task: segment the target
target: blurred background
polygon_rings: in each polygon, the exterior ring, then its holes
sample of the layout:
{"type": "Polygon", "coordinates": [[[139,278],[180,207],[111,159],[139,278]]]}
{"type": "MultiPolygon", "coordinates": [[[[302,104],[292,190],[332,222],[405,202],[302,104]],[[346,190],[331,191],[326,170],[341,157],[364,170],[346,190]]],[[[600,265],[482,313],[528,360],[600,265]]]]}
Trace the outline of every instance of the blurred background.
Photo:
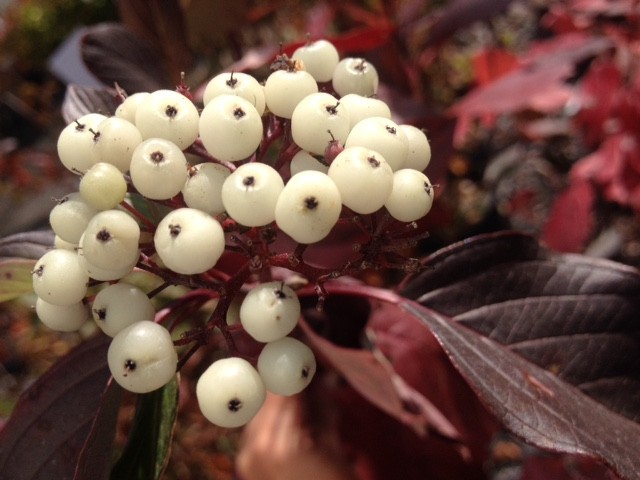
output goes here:
{"type": "MultiPolygon", "coordinates": [[[[62,168],[56,157],[56,137],[65,124],[61,112],[67,85],[95,88],[113,87],[115,81],[129,93],[146,88],[173,88],[182,73],[196,96],[208,79],[221,70],[244,70],[264,80],[271,60],[282,49],[289,52],[308,38],[329,38],[344,55],[364,56],[376,66],[382,80],[378,95],[390,105],[397,120],[424,128],[432,143],[433,160],[426,172],[438,188],[433,211],[424,219],[431,234],[414,253],[424,254],[475,234],[512,228],[532,234],[551,249],[613,259],[634,266],[640,265],[640,151],[637,144],[640,139],[640,6],[633,0],[343,0],[337,1],[261,0],[145,0],[0,0],[0,238],[48,228],[48,214],[55,199],[77,189],[77,178],[62,168]],[[136,61],[136,51],[125,53],[133,37],[147,61],[136,61]]],[[[77,334],[51,334],[33,322],[30,307],[23,302],[0,303],[0,417],[7,417],[20,390],[83,338],[77,334]]],[[[231,462],[238,437],[204,426],[197,411],[183,415],[185,426],[178,433],[170,478],[232,478],[231,462]],[[187,455],[190,474],[181,469],[187,455]]]]}

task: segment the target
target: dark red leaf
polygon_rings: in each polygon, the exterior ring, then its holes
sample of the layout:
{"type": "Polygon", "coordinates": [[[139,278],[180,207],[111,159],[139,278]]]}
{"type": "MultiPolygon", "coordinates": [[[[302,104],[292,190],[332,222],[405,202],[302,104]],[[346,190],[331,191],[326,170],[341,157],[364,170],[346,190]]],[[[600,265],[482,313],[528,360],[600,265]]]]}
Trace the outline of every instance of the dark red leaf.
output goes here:
{"type": "Polygon", "coordinates": [[[557,251],[575,253],[583,251],[593,232],[594,224],[593,210],[595,198],[595,191],[593,186],[590,182],[582,180],[576,180],[555,200],[545,226],[541,239],[549,247],[557,251]]]}
{"type": "Polygon", "coordinates": [[[162,88],[172,88],[175,83],[171,81],[163,67],[163,60],[158,50],[121,24],[113,23],[104,23],[88,28],[82,40],[81,49],[82,58],[89,70],[105,84],[111,86],[117,83],[129,94],[142,91],[152,91],[162,88]]]}
{"type": "Polygon", "coordinates": [[[183,11],[178,0],[129,0],[124,2],[118,2],[120,17],[125,26],[148,45],[153,46],[157,49],[161,62],[169,73],[173,85],[177,84],[180,79],[180,73],[186,71],[192,63],[192,54],[188,44],[183,11]]]}
{"type": "Polygon", "coordinates": [[[113,459],[114,440],[123,390],[112,378],[108,383],[104,396],[97,412],[89,435],[79,456],[75,474],[72,480],[106,480],[109,476],[113,459]]]}
{"type": "Polygon", "coordinates": [[[97,88],[74,85],[68,85],[66,91],[61,110],[64,119],[68,124],[84,115],[91,113],[101,113],[108,116],[113,114],[118,105],[116,89],[110,88],[97,88]]]}
{"type": "Polygon", "coordinates": [[[405,302],[402,307],[417,317],[438,339],[454,364],[485,404],[504,424],[509,430],[529,442],[544,449],[584,455],[601,459],[628,480],[640,478],[640,460],[638,456],[637,442],[640,437],[640,426],[608,410],[550,372],[533,364],[496,342],[432,310],[412,302],[405,302]]]}
{"type": "Polygon", "coordinates": [[[535,240],[516,234],[499,234],[479,237],[457,244],[426,259],[427,270],[413,278],[405,287],[405,294],[427,307],[453,319],[500,343],[507,345],[524,357],[579,387],[609,408],[634,420],[640,420],[640,397],[639,393],[640,349],[638,314],[640,310],[640,276],[635,269],[611,262],[575,255],[553,255],[538,249],[535,240]]]}
{"type": "Polygon", "coordinates": [[[396,374],[386,359],[380,354],[376,355],[372,351],[340,347],[314,333],[306,324],[302,322],[303,329],[310,345],[332,368],[339,372],[352,387],[371,403],[399,421],[407,425],[418,434],[424,436],[429,428],[450,439],[457,439],[459,435],[455,428],[426,398],[406,384],[402,378],[396,374]]]}
{"type": "Polygon", "coordinates": [[[101,335],[80,345],[51,368],[22,394],[10,418],[0,432],[0,468],[3,480],[61,480],[73,478],[78,457],[91,430],[94,419],[102,401],[104,390],[110,375],[106,362],[109,338],[101,335]]]}

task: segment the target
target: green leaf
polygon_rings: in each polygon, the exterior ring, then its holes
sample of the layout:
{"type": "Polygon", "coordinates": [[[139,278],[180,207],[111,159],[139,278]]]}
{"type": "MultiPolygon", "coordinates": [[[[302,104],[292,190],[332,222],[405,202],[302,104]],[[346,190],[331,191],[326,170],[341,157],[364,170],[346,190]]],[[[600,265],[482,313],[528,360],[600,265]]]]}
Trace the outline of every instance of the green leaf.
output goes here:
{"type": "Polygon", "coordinates": [[[179,384],[177,375],[171,382],[161,389],[139,396],[133,427],[128,440],[127,446],[113,468],[111,475],[111,480],[151,480],[160,478],[167,464],[176,419],[179,393],[179,384]]]}
{"type": "Polygon", "coordinates": [[[0,260],[0,303],[17,298],[25,294],[33,292],[32,279],[31,273],[35,264],[35,260],[17,259],[12,258],[8,259],[0,260]]]}

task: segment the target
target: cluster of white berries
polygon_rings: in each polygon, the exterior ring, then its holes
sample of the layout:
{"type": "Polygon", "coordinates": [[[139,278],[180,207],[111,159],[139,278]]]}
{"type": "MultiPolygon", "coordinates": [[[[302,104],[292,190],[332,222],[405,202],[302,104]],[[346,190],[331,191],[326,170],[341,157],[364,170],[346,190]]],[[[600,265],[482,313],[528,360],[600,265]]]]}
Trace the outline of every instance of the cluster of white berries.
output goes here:
{"type": "MultiPolygon", "coordinates": [[[[383,209],[400,222],[412,222],[426,216],[432,205],[433,189],[424,172],[432,155],[426,134],[413,126],[396,124],[386,103],[374,97],[379,80],[374,66],[362,58],[340,59],[334,45],[322,39],[299,48],[290,59],[283,55],[273,64],[273,72],[262,85],[250,75],[235,72],[217,75],[207,85],[203,95],[203,108],[199,109],[187,93],[168,90],[134,94],[125,98],[111,117],[92,112],[70,123],[58,136],[58,153],[63,166],[81,176],[78,191],[65,196],[51,211],[50,222],[56,236],[56,246],[37,261],[33,273],[37,315],[49,327],[63,331],[78,330],[89,317],[112,339],[107,360],[115,380],[130,391],[142,393],[160,388],[174,377],[178,356],[169,330],[155,321],[155,305],[144,292],[124,279],[141,262],[150,260],[178,275],[199,275],[213,268],[228,247],[222,220],[228,218],[244,228],[273,225],[300,244],[311,244],[326,238],[345,211],[364,216],[383,209]],[[264,160],[269,137],[275,123],[288,131],[283,137],[292,142],[286,162],[264,160]],[[156,225],[134,211],[132,193],[171,208],[156,225]]],[[[283,395],[294,395],[308,385],[315,371],[315,359],[309,347],[289,336],[300,317],[300,304],[294,290],[280,282],[265,282],[250,289],[242,301],[239,316],[244,331],[265,345],[255,364],[236,356],[214,362],[198,380],[197,395],[203,414],[216,424],[231,427],[245,424],[263,404],[266,390],[283,395]]]]}

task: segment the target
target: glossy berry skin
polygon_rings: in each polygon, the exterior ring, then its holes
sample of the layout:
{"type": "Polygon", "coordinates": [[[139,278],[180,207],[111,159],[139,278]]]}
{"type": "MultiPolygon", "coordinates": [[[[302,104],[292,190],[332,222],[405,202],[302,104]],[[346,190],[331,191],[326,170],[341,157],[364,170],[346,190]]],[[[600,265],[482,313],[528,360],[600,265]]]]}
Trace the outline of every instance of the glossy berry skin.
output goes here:
{"type": "Polygon", "coordinates": [[[284,183],[279,173],[269,165],[262,163],[247,163],[236,169],[224,182],[221,193],[222,201],[228,214],[241,225],[253,227],[266,225],[274,221],[275,215],[275,206],[279,196],[284,187],[284,183]]]}
{"type": "Polygon", "coordinates": [[[224,251],[225,241],[223,229],[216,219],[199,210],[188,208],[181,208],[169,212],[158,225],[154,237],[154,245],[160,258],[167,268],[177,273],[188,275],[203,273],[214,266],[224,251]]]}
{"type": "Polygon", "coordinates": [[[196,395],[201,412],[208,420],[216,425],[227,428],[234,428],[242,426],[249,422],[256,414],[262,406],[266,398],[266,391],[263,381],[255,368],[247,361],[238,357],[230,357],[215,361],[199,378],[196,387],[196,395]]]}
{"type": "Polygon", "coordinates": [[[354,146],[362,146],[378,152],[383,156],[393,171],[403,168],[407,158],[408,152],[408,140],[404,132],[400,129],[398,124],[389,119],[382,117],[370,117],[364,119],[359,122],[352,128],[344,145],[346,148],[354,146]]]}
{"type": "Polygon", "coordinates": [[[51,304],[64,306],[68,306],[82,301],[86,294],[89,277],[79,263],[78,256],[74,251],[55,249],[47,252],[36,262],[32,274],[33,289],[38,297],[51,304]]]}
{"type": "Polygon", "coordinates": [[[275,221],[280,229],[299,243],[308,244],[317,242],[326,237],[337,222],[342,208],[341,198],[338,188],[328,175],[317,171],[307,170],[292,176],[285,186],[278,199],[275,212],[275,221]]]}
{"type": "Polygon", "coordinates": [[[143,139],[156,138],[162,138],[170,141],[177,145],[181,150],[185,149],[193,143],[198,135],[198,126],[199,116],[198,111],[193,102],[180,93],[172,90],[157,90],[146,96],[136,108],[135,119],[135,124],[140,132],[143,139]]]}
{"type": "Polygon", "coordinates": [[[300,101],[308,95],[318,91],[318,87],[316,82],[312,75],[305,71],[301,70],[292,71],[288,70],[276,70],[267,78],[264,88],[266,105],[271,112],[277,116],[289,119],[291,118],[294,110],[300,101]]]}
{"type": "Polygon", "coordinates": [[[342,203],[356,213],[365,214],[373,213],[382,207],[391,192],[393,185],[393,171],[381,154],[363,147],[349,147],[344,150],[333,160],[328,171],[328,175],[334,182],[340,192],[342,203]]]}
{"type": "Polygon", "coordinates": [[[284,338],[265,344],[259,356],[257,366],[259,373],[263,380],[267,389],[273,393],[285,396],[289,396],[299,393],[309,385],[316,371],[316,362],[313,353],[309,347],[300,341],[291,337],[284,338]]]}
{"type": "Polygon", "coordinates": [[[202,112],[199,123],[200,138],[207,151],[218,160],[233,162],[245,159],[252,155],[258,148],[262,139],[263,127],[261,116],[253,104],[241,97],[233,95],[226,94],[215,97],[207,104],[202,112]]]}
{"type": "Polygon", "coordinates": [[[214,216],[224,212],[225,209],[222,200],[222,187],[225,181],[229,177],[230,173],[228,168],[222,165],[213,163],[205,162],[196,165],[189,169],[188,177],[181,191],[184,201],[188,207],[200,210],[214,216]]]}
{"type": "Polygon", "coordinates": [[[212,78],[208,83],[203,94],[203,102],[205,106],[214,98],[221,95],[233,95],[241,97],[250,102],[256,109],[260,116],[264,113],[265,107],[264,89],[260,84],[253,76],[240,72],[228,72],[219,74],[212,78]]]}
{"type": "Polygon", "coordinates": [[[147,393],[162,387],[174,378],[178,358],[169,331],[164,327],[151,321],[141,321],[132,324],[119,332],[112,340],[108,350],[107,357],[109,368],[115,381],[127,390],[136,393],[147,393]]]}
{"type": "Polygon", "coordinates": [[[185,155],[177,145],[169,140],[158,138],[150,138],[138,145],[132,156],[130,167],[131,180],[136,190],[145,197],[154,200],[165,200],[176,196],[184,186],[188,173],[188,165],[185,155]]]}
{"type": "Polygon", "coordinates": [[[69,305],[56,305],[46,302],[42,298],[38,298],[35,305],[36,313],[41,322],[53,330],[64,332],[71,332],[79,330],[83,326],[90,315],[87,307],[84,303],[79,302],[69,305]]]}
{"type": "Polygon", "coordinates": [[[61,239],[71,243],[77,245],[89,222],[98,211],[85,200],[79,192],[73,192],[62,198],[51,211],[49,215],[49,221],[53,230],[61,239]]]}
{"type": "Polygon", "coordinates": [[[301,310],[300,303],[296,294],[292,289],[281,282],[274,281],[260,284],[248,292],[241,305],[239,314],[241,322],[246,332],[256,340],[260,342],[270,342],[281,338],[289,334],[297,325],[301,310]]]}
{"type": "Polygon", "coordinates": [[[317,82],[322,83],[331,81],[334,70],[339,61],[339,53],[333,44],[323,39],[307,43],[299,48],[292,54],[292,59],[301,61],[304,69],[312,75],[317,82]]]}
{"type": "Polygon", "coordinates": [[[334,89],[338,95],[343,96],[352,93],[364,96],[372,96],[377,92],[378,86],[378,74],[374,66],[369,62],[362,58],[347,57],[343,59],[336,65],[332,78],[332,84],[334,89]]]}
{"type": "Polygon", "coordinates": [[[395,219],[405,222],[409,222],[418,220],[426,215],[432,207],[434,195],[434,190],[428,178],[421,172],[411,169],[402,169],[394,173],[393,189],[385,203],[385,207],[395,219]]]}
{"type": "Polygon", "coordinates": [[[120,210],[105,210],[95,215],[89,222],[80,242],[81,253],[89,263],[103,269],[116,270],[122,269],[128,266],[138,258],[139,252],[140,227],[130,215],[120,210]]]}
{"type": "Polygon", "coordinates": [[[308,95],[298,103],[293,112],[291,119],[291,131],[294,142],[304,150],[322,156],[330,141],[335,140],[343,144],[349,133],[350,122],[348,113],[338,100],[328,93],[319,92],[308,95]]]}
{"type": "Polygon", "coordinates": [[[98,292],[92,304],[91,311],[94,320],[100,329],[106,334],[113,337],[123,329],[138,321],[147,320],[154,321],[155,309],[151,301],[144,292],[134,285],[123,282],[119,282],[110,285],[98,292]]]}

